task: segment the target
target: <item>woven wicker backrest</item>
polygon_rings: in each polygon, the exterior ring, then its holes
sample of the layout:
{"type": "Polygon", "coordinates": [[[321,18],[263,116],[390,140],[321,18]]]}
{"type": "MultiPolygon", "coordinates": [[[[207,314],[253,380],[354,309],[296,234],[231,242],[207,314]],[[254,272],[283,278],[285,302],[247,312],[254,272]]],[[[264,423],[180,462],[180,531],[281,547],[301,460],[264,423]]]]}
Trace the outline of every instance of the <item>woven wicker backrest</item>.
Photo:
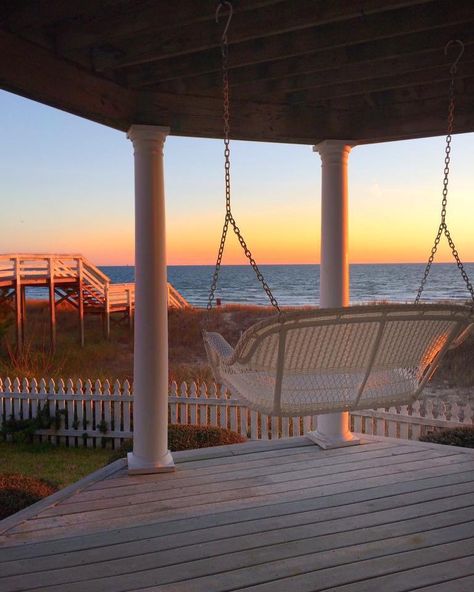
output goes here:
{"type": "Polygon", "coordinates": [[[213,353],[209,359],[217,377],[253,407],[268,413],[284,415],[300,415],[407,403],[417,396],[450,345],[459,342],[466,336],[474,321],[473,310],[465,305],[392,305],[360,306],[337,309],[306,310],[286,313],[256,324],[243,334],[234,351],[227,345],[230,353],[221,359],[218,353],[213,353]]]}
{"type": "Polygon", "coordinates": [[[318,309],[284,313],[256,324],[243,334],[235,349],[235,360],[250,366],[274,368],[278,365],[278,347],[282,332],[286,334],[284,364],[285,369],[292,371],[301,371],[317,369],[365,368],[370,359],[377,341],[377,354],[373,364],[388,367],[398,367],[425,359],[431,359],[434,353],[440,349],[452,330],[457,335],[467,328],[474,320],[470,307],[447,305],[377,305],[373,306],[358,306],[339,309],[318,309]]]}

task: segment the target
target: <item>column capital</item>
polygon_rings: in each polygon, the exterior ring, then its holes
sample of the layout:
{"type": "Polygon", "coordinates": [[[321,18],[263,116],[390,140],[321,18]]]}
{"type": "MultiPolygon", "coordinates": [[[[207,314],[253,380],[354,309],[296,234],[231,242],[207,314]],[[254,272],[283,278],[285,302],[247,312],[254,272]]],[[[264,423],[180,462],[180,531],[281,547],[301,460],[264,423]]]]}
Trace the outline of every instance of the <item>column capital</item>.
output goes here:
{"type": "Polygon", "coordinates": [[[324,162],[338,164],[347,160],[352,147],[357,146],[356,142],[348,140],[324,140],[313,146],[313,152],[316,152],[320,154],[321,158],[324,162]]]}
{"type": "Polygon", "coordinates": [[[139,149],[144,150],[148,150],[152,152],[163,152],[163,148],[166,138],[170,132],[170,128],[165,126],[143,125],[136,124],[130,127],[127,133],[127,138],[131,140],[136,151],[139,149]]]}

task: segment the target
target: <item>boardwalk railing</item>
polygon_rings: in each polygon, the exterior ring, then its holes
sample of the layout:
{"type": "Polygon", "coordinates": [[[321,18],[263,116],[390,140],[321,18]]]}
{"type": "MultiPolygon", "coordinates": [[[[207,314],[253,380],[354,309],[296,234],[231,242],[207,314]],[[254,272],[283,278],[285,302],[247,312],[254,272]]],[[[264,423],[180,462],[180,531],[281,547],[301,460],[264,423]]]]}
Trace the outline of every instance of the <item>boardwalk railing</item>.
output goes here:
{"type": "MultiPolygon", "coordinates": [[[[84,295],[84,302],[85,306],[104,308],[108,305],[112,313],[114,309],[125,310],[130,306],[134,307],[135,297],[135,283],[121,283],[113,284],[108,276],[83,256],[79,254],[16,254],[0,254],[0,287],[13,287],[17,285],[32,286],[49,285],[52,281],[57,287],[69,283],[80,282],[84,295]]],[[[169,306],[180,308],[190,306],[186,300],[172,285],[168,284],[169,306]]]]}
{"type": "MultiPolygon", "coordinates": [[[[132,437],[133,429],[133,395],[128,381],[110,383],[97,381],[51,381],[6,378],[0,381],[0,424],[7,428],[12,424],[11,420],[26,420],[41,417],[44,425],[35,431],[37,439],[70,446],[107,447],[117,448],[123,441],[132,437]]],[[[226,390],[215,385],[177,384],[171,382],[169,394],[169,419],[171,423],[221,427],[230,429],[252,439],[276,439],[302,435],[308,431],[316,428],[316,416],[288,418],[270,417],[249,409],[241,402],[232,398],[226,390]]],[[[409,406],[357,412],[351,415],[351,425],[355,432],[415,440],[427,432],[449,427],[473,425],[474,410],[469,403],[462,405],[427,399],[409,406]]]]}
{"type": "MultiPolygon", "coordinates": [[[[0,254],[0,301],[12,305],[16,313],[17,340],[19,347],[23,346],[26,312],[26,288],[41,287],[48,289],[51,333],[51,345],[54,350],[56,342],[56,315],[55,310],[58,303],[66,301],[78,310],[80,342],[84,346],[84,314],[102,314],[104,321],[104,333],[109,338],[111,317],[112,313],[121,313],[132,328],[135,305],[135,283],[112,283],[109,277],[93,264],[80,254],[0,254]]],[[[174,308],[186,308],[190,303],[168,282],[168,305],[174,308]]]]}

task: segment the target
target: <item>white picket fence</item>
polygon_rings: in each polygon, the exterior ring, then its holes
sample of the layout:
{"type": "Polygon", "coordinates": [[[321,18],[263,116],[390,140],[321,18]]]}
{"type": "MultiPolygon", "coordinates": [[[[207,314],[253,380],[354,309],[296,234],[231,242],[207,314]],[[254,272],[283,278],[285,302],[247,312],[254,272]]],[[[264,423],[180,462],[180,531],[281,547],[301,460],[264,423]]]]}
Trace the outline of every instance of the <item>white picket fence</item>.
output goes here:
{"type": "MultiPolygon", "coordinates": [[[[106,447],[116,448],[133,434],[133,396],[131,387],[128,381],[113,383],[87,380],[74,382],[70,379],[66,381],[15,379],[0,379],[0,426],[12,418],[18,420],[36,418],[39,410],[49,409],[49,414],[53,421],[52,428],[36,430],[36,436],[39,440],[71,446],[106,447]]],[[[171,382],[169,396],[169,423],[214,426],[230,429],[252,439],[276,439],[302,435],[316,427],[316,416],[281,418],[264,415],[249,409],[242,403],[232,398],[226,390],[215,385],[183,383],[179,386],[171,382]]],[[[416,440],[426,432],[444,428],[472,425],[474,410],[469,403],[461,405],[428,399],[396,408],[360,411],[351,415],[351,426],[354,432],[416,440]]]]}

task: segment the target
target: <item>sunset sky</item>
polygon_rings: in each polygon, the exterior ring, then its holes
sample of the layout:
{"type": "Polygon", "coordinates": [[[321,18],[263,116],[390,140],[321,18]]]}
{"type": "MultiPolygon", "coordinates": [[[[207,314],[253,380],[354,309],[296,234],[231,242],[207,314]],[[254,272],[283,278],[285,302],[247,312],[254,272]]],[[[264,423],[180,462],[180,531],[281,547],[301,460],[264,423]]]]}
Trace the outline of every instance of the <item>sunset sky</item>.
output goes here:
{"type": "MultiPolygon", "coordinates": [[[[0,158],[2,229],[0,236],[0,252],[81,252],[97,264],[134,264],[133,171],[132,146],[123,133],[0,91],[0,128],[2,135],[0,158]]],[[[374,262],[417,262],[426,260],[439,222],[444,137],[355,147],[349,161],[350,225],[350,259],[351,263],[374,262]]],[[[239,142],[232,142],[232,170],[234,215],[258,261],[262,263],[318,263],[320,231],[320,157],[308,146],[239,142]]],[[[169,264],[208,264],[214,262],[224,214],[222,146],[220,141],[171,137],[165,144],[165,162],[169,264]]],[[[459,251],[465,261],[474,261],[474,172],[473,168],[474,134],[456,136],[453,142],[448,223],[459,251]]],[[[232,236],[225,251],[224,264],[244,263],[236,241],[232,236]]],[[[449,254],[444,241],[437,261],[449,261],[449,254]]]]}

